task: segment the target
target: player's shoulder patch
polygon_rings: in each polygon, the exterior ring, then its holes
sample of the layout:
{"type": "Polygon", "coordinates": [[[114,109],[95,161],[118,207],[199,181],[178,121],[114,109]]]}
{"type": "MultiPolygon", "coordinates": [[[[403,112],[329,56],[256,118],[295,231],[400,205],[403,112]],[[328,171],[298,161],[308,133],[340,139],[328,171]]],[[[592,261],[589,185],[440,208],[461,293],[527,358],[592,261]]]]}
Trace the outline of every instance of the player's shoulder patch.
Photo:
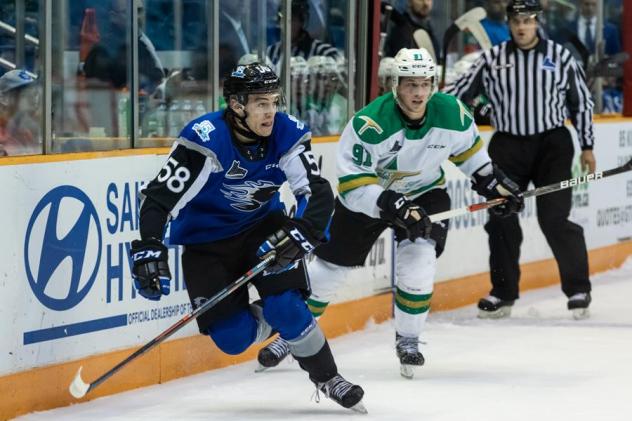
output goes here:
{"type": "Polygon", "coordinates": [[[215,130],[215,127],[210,120],[205,119],[201,121],[195,122],[192,127],[193,131],[198,135],[202,142],[206,142],[210,141],[210,133],[215,130]]]}
{"type": "Polygon", "coordinates": [[[470,110],[463,102],[452,95],[441,93],[435,93],[431,98],[428,105],[428,115],[429,121],[434,127],[458,131],[465,131],[470,128],[474,120],[470,110]]]}
{"type": "Polygon", "coordinates": [[[401,119],[397,114],[395,101],[392,94],[389,94],[379,97],[356,113],[352,120],[353,129],[358,137],[364,142],[372,144],[376,144],[380,143],[402,128],[401,119]]]}
{"type": "Polygon", "coordinates": [[[213,138],[217,136],[219,132],[218,128],[220,127],[223,122],[221,119],[222,111],[218,112],[208,113],[189,122],[183,129],[180,134],[180,137],[182,137],[193,142],[206,146],[213,141],[213,138]]]}

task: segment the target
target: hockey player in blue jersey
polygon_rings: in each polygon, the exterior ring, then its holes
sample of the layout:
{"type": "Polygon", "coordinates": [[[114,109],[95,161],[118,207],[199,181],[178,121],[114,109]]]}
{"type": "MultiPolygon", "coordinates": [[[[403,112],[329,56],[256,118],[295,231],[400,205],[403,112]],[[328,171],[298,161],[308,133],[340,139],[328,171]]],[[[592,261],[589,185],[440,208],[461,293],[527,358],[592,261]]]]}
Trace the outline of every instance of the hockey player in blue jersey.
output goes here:
{"type": "Polygon", "coordinates": [[[132,242],[133,278],[139,293],[149,299],[156,300],[169,293],[169,271],[167,249],[162,241],[166,223],[170,221],[170,244],[183,244],[182,265],[189,296],[194,309],[259,262],[260,258],[272,249],[276,250],[276,261],[252,281],[262,299],[250,305],[246,285],[235,291],[197,319],[200,332],[208,335],[222,351],[228,354],[240,354],[254,343],[265,341],[275,330],[287,341],[291,353],[322,393],[344,407],[364,412],[362,388],[347,381],[339,374],[326,338],[304,302],[309,290],[302,258],[325,240],[324,234],[333,209],[333,194],[329,184],[322,176],[310,147],[311,134],[305,125],[293,117],[277,110],[281,97],[278,77],[269,67],[257,63],[236,67],[223,86],[228,109],[199,116],[187,124],[174,144],[164,167],[142,192],[143,198],[140,213],[140,239],[132,242]],[[286,180],[296,198],[298,211],[294,218],[287,217],[278,190],[286,180]]]}

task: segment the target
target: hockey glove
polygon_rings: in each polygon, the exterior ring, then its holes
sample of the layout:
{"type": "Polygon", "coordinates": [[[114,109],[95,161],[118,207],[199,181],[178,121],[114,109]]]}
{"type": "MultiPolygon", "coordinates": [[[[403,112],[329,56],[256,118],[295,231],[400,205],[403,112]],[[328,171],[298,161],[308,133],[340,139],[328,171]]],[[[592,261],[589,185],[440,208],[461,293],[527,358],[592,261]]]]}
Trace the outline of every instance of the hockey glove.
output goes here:
{"type": "Polygon", "coordinates": [[[380,213],[381,217],[395,226],[405,229],[408,233],[408,237],[412,242],[417,238],[429,239],[432,228],[432,223],[423,208],[408,200],[403,194],[390,190],[386,190],[378,196],[377,205],[382,210],[380,213]]]}
{"type": "Polygon", "coordinates": [[[473,174],[472,188],[479,194],[489,200],[502,197],[508,200],[504,203],[490,208],[490,212],[495,215],[501,217],[506,217],[521,212],[524,208],[524,200],[523,195],[518,185],[513,181],[497,166],[488,164],[473,174]]]}
{"type": "Polygon", "coordinates": [[[280,273],[289,269],[299,260],[312,251],[323,242],[315,237],[307,226],[305,222],[295,219],[288,219],[281,229],[268,236],[266,240],[258,249],[257,254],[261,259],[265,258],[267,254],[273,250],[277,253],[275,260],[266,270],[269,273],[280,273]]]}
{"type": "Polygon", "coordinates": [[[140,295],[148,299],[156,301],[160,300],[161,295],[169,295],[170,291],[170,282],[171,276],[168,264],[168,251],[162,242],[154,238],[144,240],[133,240],[130,252],[133,263],[132,276],[134,280],[134,284],[140,295]]]}

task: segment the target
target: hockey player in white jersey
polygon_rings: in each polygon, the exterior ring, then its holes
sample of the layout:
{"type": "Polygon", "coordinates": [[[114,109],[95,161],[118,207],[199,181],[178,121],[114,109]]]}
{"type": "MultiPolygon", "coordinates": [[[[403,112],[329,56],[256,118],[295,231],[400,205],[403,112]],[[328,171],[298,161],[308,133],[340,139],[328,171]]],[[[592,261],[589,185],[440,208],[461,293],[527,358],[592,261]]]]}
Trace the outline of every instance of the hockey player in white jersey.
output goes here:
{"type": "MultiPolygon", "coordinates": [[[[396,352],[401,364],[401,375],[412,379],[416,367],[423,365],[425,359],[417,347],[430,308],[437,257],[443,252],[448,230],[448,220],[432,224],[428,215],[449,210],[450,199],[445,189],[445,179],[441,164],[449,160],[472,179],[473,189],[486,198],[506,197],[508,202],[494,209],[500,214],[518,213],[524,206],[519,187],[493,166],[469,110],[456,97],[436,92],[436,73],[434,61],[425,49],[401,49],[395,57],[392,92],[378,98],[359,111],[346,126],[339,142],[337,155],[338,195],[330,228],[330,241],[315,250],[316,257],[308,267],[312,290],[308,305],[314,315],[322,315],[350,268],[363,265],[372,245],[386,228],[394,227],[397,245],[396,260],[395,305],[396,352]]],[[[273,366],[284,357],[282,341],[278,339],[260,352],[259,361],[263,366],[273,366]]]]}

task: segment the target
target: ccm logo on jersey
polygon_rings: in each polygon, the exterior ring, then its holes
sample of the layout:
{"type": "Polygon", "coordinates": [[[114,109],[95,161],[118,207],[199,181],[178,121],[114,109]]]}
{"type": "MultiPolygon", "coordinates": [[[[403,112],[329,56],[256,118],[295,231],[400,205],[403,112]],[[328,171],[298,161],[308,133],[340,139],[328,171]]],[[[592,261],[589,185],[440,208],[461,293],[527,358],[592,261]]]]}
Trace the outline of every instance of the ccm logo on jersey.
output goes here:
{"type": "Polygon", "coordinates": [[[142,250],[132,255],[133,261],[137,261],[142,259],[155,258],[157,259],[160,258],[162,252],[159,250],[142,250]]]}
{"type": "Polygon", "coordinates": [[[308,241],[305,238],[299,230],[295,228],[294,228],[289,231],[290,236],[308,253],[312,251],[315,247],[308,241]]]}

